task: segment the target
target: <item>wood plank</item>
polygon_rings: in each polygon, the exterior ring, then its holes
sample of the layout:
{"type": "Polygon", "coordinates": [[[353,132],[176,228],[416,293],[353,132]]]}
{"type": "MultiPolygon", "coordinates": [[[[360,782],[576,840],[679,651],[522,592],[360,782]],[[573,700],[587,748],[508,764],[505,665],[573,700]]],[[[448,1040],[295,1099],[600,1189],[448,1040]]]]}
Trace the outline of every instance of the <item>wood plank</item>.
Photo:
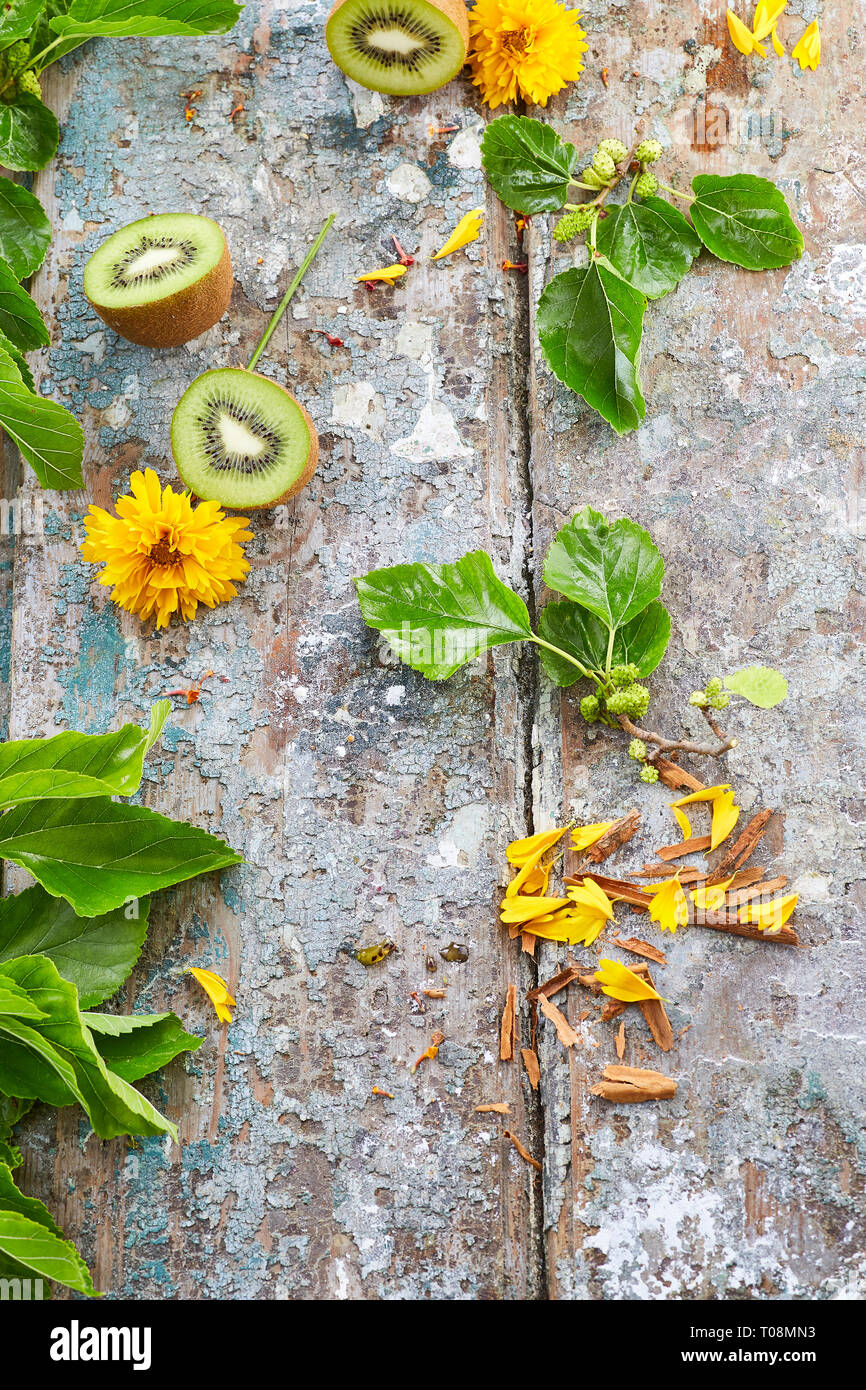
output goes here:
{"type": "MultiPolygon", "coordinates": [[[[782,951],[709,931],[684,930],[663,939],[668,961],[662,987],[677,1040],[664,1065],[680,1083],[675,1099],[623,1109],[588,1100],[587,1091],[615,1055],[615,1027],[586,1024],[599,1049],[563,1049],[539,1029],[542,1098],[547,1129],[545,1188],[549,1293],[556,1299],[811,1298],[845,1286],[856,1260],[856,1225],[843,1230],[837,1213],[851,1202],[846,1175],[857,1167],[849,1116],[862,1108],[862,1013],[854,1001],[863,987],[862,866],[855,827],[839,809],[853,804],[849,753],[862,739],[852,707],[824,696],[830,650],[849,666],[864,617],[854,581],[852,519],[864,454],[853,353],[862,332],[854,299],[843,305],[843,266],[861,264],[866,164],[856,121],[854,42],[862,42],[862,16],[843,2],[817,72],[802,73],[787,61],[750,62],[731,49],[723,5],[660,7],[640,0],[627,11],[592,11],[586,72],[577,87],[538,112],[588,154],[600,137],[653,134],[671,149],[661,176],[686,188],[694,172],[747,170],[781,183],[805,234],[806,255],[794,268],[752,275],[703,255],[678,290],[646,309],[642,372],[648,412],[639,432],[619,438],[549,374],[536,343],[531,390],[534,560],[539,606],[547,599],[540,572],[553,533],[586,503],[612,518],[628,514],[650,530],[667,562],[663,597],[673,616],[674,641],[652,685],[654,728],[676,735],[689,693],[712,676],[759,660],[784,669],[792,688],[815,696],[764,714],[732,709],[729,722],[741,741],[726,763],[684,758],[686,772],[703,785],[729,779],[749,809],[774,804],[781,811],[761,846],[769,874],[817,875],[795,918],[809,951],[782,951]],[[730,135],[713,145],[713,128],[727,119],[730,135]],[[770,1153],[767,1135],[785,1136],[770,1153]]],[[[636,804],[634,776],[618,735],[579,719],[580,685],[561,695],[539,683],[537,816],[611,820],[636,804]]],[[[642,832],[615,863],[623,877],[670,837],[669,789],[641,788],[642,832]]],[[[535,218],[528,243],[531,294],[573,262],[572,248],[551,245],[547,220],[535,218]]],[[[539,943],[541,978],[555,974],[564,952],[539,943]]],[[[790,17],[784,31],[788,52],[804,26],[790,17]]]]}
{"type": "Polygon", "coordinates": [[[445,560],[484,546],[507,581],[523,583],[526,461],[521,458],[521,293],[498,268],[513,244],[512,219],[490,198],[486,241],[440,265],[427,260],[463,212],[485,201],[476,155],[480,121],[468,83],[420,102],[388,102],[346,84],[320,38],[326,3],[295,11],[253,2],[232,34],[213,40],[92,43],[45,85],[64,126],[62,156],[36,183],[58,230],[36,290],[56,338],[45,369],[85,422],[87,493],[51,498],[58,522],[46,546],[16,555],[13,733],[32,736],[70,725],[97,730],[142,712],[159,693],[211,666],[220,676],[199,706],[178,708],[143,795],[147,804],[220,831],[247,855],[242,869],[159,898],[145,952],[122,1005],[174,1009],[208,1040],[189,1067],[177,1062],[148,1087],[182,1128],[182,1145],[79,1142],[80,1117],[73,1109],[27,1122],[25,1189],[42,1196],[92,1264],[96,1285],[122,1296],[264,1298],[527,1298],[538,1293],[536,1174],[513,1151],[497,1118],[474,1113],[492,1093],[510,1104],[512,1129],[535,1151],[541,1138],[519,1060],[490,1066],[492,1000],[514,979],[521,1000],[536,974],[491,914],[508,839],[527,833],[528,719],[508,651],[439,685],[386,663],[361,620],[350,579],[373,567],[408,559],[445,560]],[[190,380],[208,366],[242,361],[326,214],[334,208],[339,219],[260,368],[293,387],[319,426],[323,451],[315,481],[284,510],[255,515],[251,574],[238,600],[157,637],[111,605],[73,549],[86,503],[109,504],[144,463],[173,480],[167,433],[172,408],[190,380]],[[81,295],[82,263],[105,232],[147,212],[183,206],[207,212],[227,229],[237,280],[229,318],[196,343],[161,355],[117,340],[92,314],[81,295]],[[181,967],[196,960],[226,974],[239,1001],[234,1026],[220,1035],[181,967]],[[421,255],[401,287],[368,293],[354,277],[393,258],[393,233],[421,255]],[[338,948],[389,936],[400,951],[368,972],[338,948]],[[448,980],[446,998],[413,1015],[407,993],[448,980]],[[408,1074],[436,1027],[446,1034],[437,1059],[408,1074]],[[470,944],[466,965],[446,965],[437,954],[452,938],[470,944]],[[200,87],[196,119],[187,125],[180,91],[200,87]],[[461,138],[429,136],[429,123],[459,125],[461,138]],[[330,348],[314,327],[344,338],[347,349],[330,348]],[[370,1097],[373,1084],[395,1093],[395,1102],[370,1097]],[[247,110],[229,125],[238,90],[247,110]]]}

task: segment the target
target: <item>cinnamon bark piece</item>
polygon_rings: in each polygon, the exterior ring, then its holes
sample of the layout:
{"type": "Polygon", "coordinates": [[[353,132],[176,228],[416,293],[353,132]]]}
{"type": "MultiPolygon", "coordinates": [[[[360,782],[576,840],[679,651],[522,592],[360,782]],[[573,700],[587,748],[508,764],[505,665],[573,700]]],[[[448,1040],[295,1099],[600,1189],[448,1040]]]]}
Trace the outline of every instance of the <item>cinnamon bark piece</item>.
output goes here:
{"type": "Polygon", "coordinates": [[[660,847],[656,852],[659,858],[666,861],[674,860],[692,853],[708,850],[712,842],[710,834],[702,836],[694,836],[690,839],[666,846],[660,847]]]}
{"type": "Polygon", "coordinates": [[[650,959],[661,965],[667,965],[667,958],[661,950],[639,938],[631,937],[624,939],[613,936],[612,940],[614,944],[634,954],[650,959]]]}
{"type": "Polygon", "coordinates": [[[604,1068],[603,1080],[591,1088],[592,1094],[614,1102],[632,1103],[673,1097],[677,1089],[677,1082],[653,1070],[633,1068],[620,1065],[610,1065],[604,1068]]]}
{"type": "Polygon", "coordinates": [[[660,780],[667,786],[673,790],[684,789],[695,791],[705,790],[706,785],[681,768],[678,764],[669,759],[659,756],[654,761],[654,765],[658,771],[660,780]]]}
{"type": "Polygon", "coordinates": [[[506,1000],[501,1021],[500,1036],[500,1060],[513,1060],[516,1031],[516,988],[513,983],[508,986],[506,1000]]]}
{"type": "Polygon", "coordinates": [[[534,1050],[527,1048],[521,1050],[521,1055],[525,1069],[531,1086],[534,1091],[538,1090],[540,1079],[540,1067],[537,1055],[534,1050]]]}
{"type": "Polygon", "coordinates": [[[503,1137],[509,1140],[522,1158],[539,1171],[542,1171],[542,1164],[532,1156],[518,1138],[513,1133],[508,1130],[503,1130],[503,1137]]]}
{"type": "Polygon", "coordinates": [[[571,1047],[579,1042],[579,1036],[571,1026],[567,1019],[556,1006],[550,1003],[545,994],[539,994],[538,999],[538,1005],[544,1015],[554,1024],[558,1037],[565,1047],[571,1047]]]}
{"type": "Polygon", "coordinates": [[[527,993],[527,999],[536,1000],[542,995],[549,998],[568,986],[572,982],[580,977],[581,967],[570,965],[556,975],[527,993]]]}
{"type": "Polygon", "coordinates": [[[638,809],[634,809],[616,821],[602,837],[584,851],[585,857],[594,863],[600,863],[634,836],[639,826],[641,817],[638,809]]]}
{"type": "Polygon", "coordinates": [[[727,851],[716,867],[712,871],[709,881],[710,885],[723,880],[730,875],[731,869],[739,869],[751,855],[762,837],[773,814],[773,808],[765,808],[754,816],[748,823],[732,846],[727,851]]]}

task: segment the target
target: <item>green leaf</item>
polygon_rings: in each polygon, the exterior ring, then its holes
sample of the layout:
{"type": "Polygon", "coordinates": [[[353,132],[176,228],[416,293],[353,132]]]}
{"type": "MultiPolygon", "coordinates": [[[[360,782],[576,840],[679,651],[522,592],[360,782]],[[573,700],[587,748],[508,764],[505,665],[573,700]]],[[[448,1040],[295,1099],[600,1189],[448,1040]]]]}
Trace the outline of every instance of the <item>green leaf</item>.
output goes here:
{"type": "Polygon", "coordinates": [[[594,259],[588,267],[571,269],[554,277],[540,296],[537,315],[538,335],[546,358],[557,378],[580,395],[620,434],[636,428],[646,412],[639,379],[640,344],[646,297],[627,283],[604,261],[594,259]]]}
{"type": "Polygon", "coordinates": [[[34,1101],[21,1101],[0,1093],[0,1163],[4,1163],[11,1169],[20,1166],[23,1160],[20,1150],[9,1142],[14,1128],[33,1105],[34,1101]]]}
{"type": "Polygon", "coordinates": [[[719,258],[751,270],[784,267],[802,255],[804,239],[791,217],[785,198],[779,189],[769,180],[749,174],[726,176],[703,174],[693,178],[692,187],[697,196],[689,209],[695,229],[704,245],[719,258]]]}
{"type": "Polygon", "coordinates": [[[145,808],[116,803],[107,798],[94,797],[75,801],[38,801],[11,808],[0,820],[0,858],[10,859],[29,871],[52,895],[66,898],[79,916],[93,917],[111,911],[134,897],[144,897],[154,891],[241,862],[241,858],[222,841],[193,826],[174,821],[145,808]]]}
{"type": "Polygon", "coordinates": [[[543,575],[546,585],[597,615],[609,630],[619,628],[640,614],[660,594],[665,562],[648,532],[626,517],[610,525],[600,513],[586,506],[557,533],[546,557],[543,575]]]}
{"type": "Polygon", "coordinates": [[[86,918],[79,917],[64,899],[51,896],[38,884],[15,895],[0,899],[0,962],[24,955],[44,955],[53,961],[62,977],[76,985],[81,1007],[90,1008],[115,994],[130,974],[140,954],[148,930],[149,898],[142,898],[101,916],[86,918]]]}
{"type": "Polygon", "coordinates": [[[50,336],[38,308],[26,290],[18,283],[18,279],[8,264],[0,258],[0,330],[22,351],[30,351],[46,345],[50,342],[50,336]]]}
{"type": "MultiPolygon", "coordinates": [[[[19,1025],[18,1041],[31,1047],[38,1066],[44,1066],[44,1055],[33,1048],[32,1037],[36,1034],[73,1071],[77,1096],[98,1136],[107,1140],[123,1134],[158,1135],[167,1133],[177,1139],[176,1127],[156,1111],[150,1102],[121,1077],[109,1070],[96,1048],[91,1034],[80,1014],[75,986],[61,978],[54,965],[45,956],[26,956],[6,963],[3,970],[26,990],[48,1017],[29,1030],[30,1038],[23,1038],[19,1025]]],[[[7,1094],[15,1094],[3,1077],[7,1048],[5,1044],[0,1050],[0,1085],[7,1094]]],[[[12,1021],[0,1020],[0,1030],[11,1030],[12,1021]]],[[[37,1091],[37,1098],[59,1103],[37,1091]]]]}
{"type": "Polygon", "coordinates": [[[362,613],[367,624],[381,631],[398,658],[430,679],[440,680],[496,645],[523,640],[531,636],[528,612],[523,601],[497,578],[488,554],[474,550],[452,564],[403,564],[373,571],[355,581],[362,613]]]}
{"type": "Polygon", "coordinates": [[[46,0],[5,0],[0,17],[0,50],[4,50],[14,43],[27,37],[45,6],[46,0]]]}
{"type": "Polygon", "coordinates": [[[19,988],[12,979],[0,973],[0,1016],[23,1018],[32,1021],[37,1021],[45,1016],[27,993],[19,988]]]}
{"type": "Polygon", "coordinates": [[[26,279],[38,269],[44,259],[51,237],[50,222],[39,200],[27,189],[5,177],[0,179],[0,256],[8,263],[18,280],[26,279]]]}
{"type": "Polygon", "coordinates": [[[18,380],[31,392],[35,394],[35,383],[27,361],[23,353],[0,331],[0,350],[11,358],[12,362],[18,373],[18,380]]]}
{"type": "Polygon", "coordinates": [[[81,466],[84,444],[84,436],[81,427],[72,415],[60,405],[37,395],[24,385],[14,360],[0,348],[0,425],[15,443],[44,488],[68,489],[80,487],[83,482],[81,466]]]}
{"type": "MultiPolygon", "coordinates": [[[[52,1280],[72,1289],[92,1296],[96,1294],[87,1267],[72,1243],[55,1234],[42,1222],[0,1205],[0,1253],[28,1274],[52,1280]]],[[[11,1277],[8,1270],[4,1265],[3,1274],[5,1278],[11,1277]]]]}
{"type": "Polygon", "coordinates": [[[87,38],[93,36],[135,36],[192,35],[226,32],[233,27],[243,7],[232,0],[74,0],[67,13],[50,20],[51,29],[67,38],[87,38]]]}
{"type": "Polygon", "coordinates": [[[766,709],[772,708],[782,702],[788,695],[788,682],[784,675],[773,668],[753,664],[723,678],[725,688],[735,694],[742,696],[755,706],[766,709]]]}
{"type": "MultiPolygon", "coordinates": [[[[539,633],[546,641],[568,653],[588,669],[604,675],[606,666],[609,630],[592,612],[569,600],[548,602],[539,619],[539,633]]],[[[616,631],[611,658],[611,665],[634,663],[639,669],[640,676],[645,677],[655,670],[664,655],[669,639],[671,626],[670,615],[660,602],[654,600],[645,610],[616,631]]],[[[582,677],[573,664],[545,648],[539,648],[541,659],[548,676],[559,686],[567,688],[582,677]]]]}
{"type": "Polygon", "coordinates": [[[52,798],[133,795],[140,787],[144,757],[160,734],[170,709],[170,701],[162,700],[152,708],[150,729],[145,730],[134,724],[124,725],[120,730],[100,735],[89,735],[71,731],[48,738],[13,741],[0,745],[0,811],[23,802],[52,798]]]}
{"type": "Polygon", "coordinates": [[[0,166],[13,171],[34,171],[44,168],[56,151],[59,139],[59,126],[53,113],[35,94],[19,93],[12,102],[0,101],[0,166]]]}
{"type": "Polygon", "coordinates": [[[133,1082],[160,1069],[181,1053],[195,1051],[201,1046],[203,1039],[186,1032],[177,1016],[172,1011],[160,1014],[140,1015],[112,1015],[93,1013],[82,1013],[82,1018],[93,1035],[95,1045],[109,1068],[128,1082],[133,1082]]]}
{"type": "Polygon", "coordinates": [[[664,199],[651,196],[643,201],[608,207],[608,216],[597,224],[597,246],[624,279],[649,298],[659,298],[671,291],[687,271],[701,248],[701,243],[692,226],[680,211],[664,199]]]}
{"type": "Polygon", "coordinates": [[[489,182],[503,203],[515,210],[530,214],[559,210],[567,200],[568,188],[577,158],[575,147],[561,140],[551,126],[532,118],[505,114],[486,126],[481,147],[483,165],[489,182]]]}

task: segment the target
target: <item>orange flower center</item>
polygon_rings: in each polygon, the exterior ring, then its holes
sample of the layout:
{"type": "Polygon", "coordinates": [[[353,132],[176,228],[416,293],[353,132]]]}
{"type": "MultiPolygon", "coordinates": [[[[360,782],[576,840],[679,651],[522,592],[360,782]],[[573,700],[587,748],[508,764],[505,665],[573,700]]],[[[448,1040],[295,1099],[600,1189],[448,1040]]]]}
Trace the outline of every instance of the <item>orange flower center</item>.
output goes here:
{"type": "Polygon", "coordinates": [[[510,55],[514,57],[524,56],[531,49],[534,39],[534,32],[530,27],[526,26],[516,30],[507,31],[502,34],[502,47],[510,55]]]}
{"type": "Polygon", "coordinates": [[[156,565],[162,567],[167,567],[176,563],[178,558],[178,552],[172,548],[167,538],[163,537],[156,545],[152,547],[149,553],[149,559],[156,565]]]}

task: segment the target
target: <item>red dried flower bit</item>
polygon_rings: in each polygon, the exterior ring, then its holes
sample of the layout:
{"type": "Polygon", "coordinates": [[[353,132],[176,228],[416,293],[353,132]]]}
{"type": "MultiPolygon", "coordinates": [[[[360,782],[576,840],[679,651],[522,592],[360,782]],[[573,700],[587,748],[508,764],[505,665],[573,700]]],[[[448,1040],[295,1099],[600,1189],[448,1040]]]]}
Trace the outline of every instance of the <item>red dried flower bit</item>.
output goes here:
{"type": "Polygon", "coordinates": [[[418,1014],[422,1014],[426,1012],[426,1007],[416,990],[409,993],[410,1007],[412,1012],[418,1014]]]}
{"type": "Polygon", "coordinates": [[[503,272],[510,270],[515,270],[522,274],[527,274],[528,266],[528,262],[516,263],[506,259],[502,263],[501,268],[503,272]]]}
{"type": "MultiPolygon", "coordinates": [[[[166,697],[177,696],[184,696],[188,706],[192,705],[200,700],[203,682],[214,675],[214,670],[208,670],[203,673],[198,682],[189,688],[182,688],[165,692],[166,697]]],[[[221,680],[226,681],[228,677],[220,677],[221,680]]]]}
{"type": "Polygon", "coordinates": [[[432,124],[428,124],[428,134],[432,137],[441,134],[450,133],[456,131],[460,128],[458,125],[454,125],[436,126],[432,124]]]}
{"type": "Polygon", "coordinates": [[[414,1075],[417,1071],[421,1063],[425,1060],[434,1060],[438,1054],[439,1047],[445,1039],[444,1033],[437,1031],[432,1036],[431,1044],[416,1060],[411,1069],[410,1074],[414,1075]]]}
{"type": "Polygon", "coordinates": [[[324,330],[312,329],[311,332],[325,336],[330,346],[335,347],[345,347],[346,345],[342,339],[331,334],[324,330]]]}
{"type": "Polygon", "coordinates": [[[515,214],[515,226],[518,239],[522,244],[525,229],[530,225],[532,220],[531,216],[519,212],[515,214]]]}
{"type": "Polygon", "coordinates": [[[414,256],[408,254],[402,247],[396,236],[392,234],[392,240],[394,244],[399,263],[407,267],[412,266],[415,262],[414,256]]]}
{"type": "Polygon", "coordinates": [[[395,1099],[394,1094],[387,1091],[375,1085],[373,1085],[371,1093],[374,1096],[378,1096],[384,1098],[395,1099]]]}
{"type": "Polygon", "coordinates": [[[233,108],[228,117],[229,122],[232,122],[237,115],[245,111],[245,104],[243,100],[240,100],[233,108]]]}
{"type": "Polygon", "coordinates": [[[607,88],[609,84],[609,71],[606,67],[601,70],[601,78],[603,85],[607,88]]]}
{"type": "Polygon", "coordinates": [[[196,90],[180,93],[185,101],[184,115],[187,123],[191,122],[195,117],[197,113],[197,108],[192,104],[201,94],[201,89],[194,89],[196,90]]]}

